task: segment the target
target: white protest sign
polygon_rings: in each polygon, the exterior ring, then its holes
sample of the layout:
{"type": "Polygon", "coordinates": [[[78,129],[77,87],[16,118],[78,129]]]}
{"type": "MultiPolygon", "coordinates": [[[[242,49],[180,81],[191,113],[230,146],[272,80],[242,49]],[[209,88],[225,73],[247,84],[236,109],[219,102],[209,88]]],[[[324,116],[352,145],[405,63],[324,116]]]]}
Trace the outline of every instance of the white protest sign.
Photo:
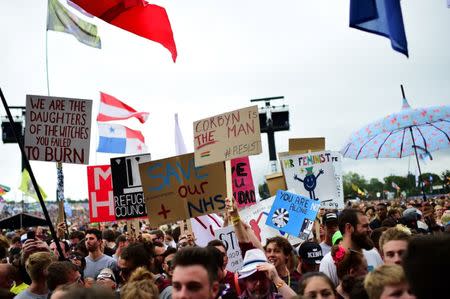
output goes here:
{"type": "Polygon", "coordinates": [[[239,212],[241,218],[245,223],[249,224],[256,236],[263,245],[265,244],[267,239],[277,236],[281,236],[286,237],[291,244],[294,245],[304,242],[302,240],[294,236],[288,235],[280,231],[265,224],[268,215],[274,202],[275,196],[274,196],[258,202],[256,204],[241,210],[239,212]]]}
{"type": "Polygon", "coordinates": [[[283,168],[286,184],[288,189],[293,189],[295,193],[316,200],[320,200],[321,207],[329,209],[344,209],[342,181],[342,156],[339,152],[325,151],[314,152],[303,154],[280,156],[280,162],[283,168]]]}
{"type": "Polygon", "coordinates": [[[221,228],[223,224],[223,219],[216,214],[212,213],[207,215],[201,215],[190,219],[191,224],[193,233],[195,237],[195,241],[198,246],[205,247],[209,241],[217,239],[217,229],[221,228]]]}
{"type": "Polygon", "coordinates": [[[221,240],[224,244],[227,250],[228,261],[226,269],[232,272],[236,272],[242,268],[243,259],[236,235],[233,226],[228,226],[223,228],[219,229],[215,232],[217,239],[221,240]]]}
{"type": "Polygon", "coordinates": [[[26,95],[26,102],[25,150],[28,158],[31,160],[50,161],[66,163],[83,164],[89,164],[89,156],[91,125],[92,100],[32,95],[26,95]]]}
{"type": "Polygon", "coordinates": [[[259,122],[258,105],[245,108],[210,117],[194,122],[193,126],[194,136],[195,162],[196,167],[210,164],[215,162],[219,162],[241,157],[258,154],[262,152],[260,126],[259,122]]]}

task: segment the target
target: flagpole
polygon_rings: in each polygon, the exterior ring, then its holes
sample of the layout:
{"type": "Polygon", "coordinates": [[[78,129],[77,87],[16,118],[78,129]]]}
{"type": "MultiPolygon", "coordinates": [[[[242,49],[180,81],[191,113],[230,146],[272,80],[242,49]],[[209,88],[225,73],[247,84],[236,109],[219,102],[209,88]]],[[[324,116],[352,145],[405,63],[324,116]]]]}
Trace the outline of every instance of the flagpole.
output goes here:
{"type": "MultiPolygon", "coordinates": [[[[15,130],[12,131],[18,144],[24,161],[25,163],[25,167],[29,173],[34,188],[39,200],[42,209],[47,223],[49,227],[51,234],[57,248],[61,260],[64,260],[64,257],[62,249],[55,231],[49,215],[43,199],[40,190],[33,172],[28,158],[26,155],[23,142],[18,137],[15,130]]],[[[0,95],[1,99],[9,120],[11,127],[14,128],[14,122],[8,105],[4,96],[1,87],[0,89],[0,95]]]]}
{"type": "Polygon", "coordinates": [[[49,74],[48,59],[48,30],[46,30],[46,35],[45,42],[46,48],[45,46],[46,52],[45,50],[46,54],[46,74],[47,92],[48,96],[50,96],[49,78],[49,74]]]}

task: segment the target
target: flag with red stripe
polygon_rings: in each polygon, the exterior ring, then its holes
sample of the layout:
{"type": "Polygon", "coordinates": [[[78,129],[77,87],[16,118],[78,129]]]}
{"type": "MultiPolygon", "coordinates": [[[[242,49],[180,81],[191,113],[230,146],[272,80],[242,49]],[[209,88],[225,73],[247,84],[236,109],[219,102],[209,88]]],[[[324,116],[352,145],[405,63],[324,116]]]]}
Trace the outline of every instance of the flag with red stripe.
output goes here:
{"type": "Polygon", "coordinates": [[[138,112],[133,108],[114,97],[105,93],[100,92],[100,103],[99,112],[96,120],[101,122],[108,121],[121,120],[128,119],[134,117],[138,119],[141,123],[145,123],[148,117],[149,113],[147,112],[138,112]]]}

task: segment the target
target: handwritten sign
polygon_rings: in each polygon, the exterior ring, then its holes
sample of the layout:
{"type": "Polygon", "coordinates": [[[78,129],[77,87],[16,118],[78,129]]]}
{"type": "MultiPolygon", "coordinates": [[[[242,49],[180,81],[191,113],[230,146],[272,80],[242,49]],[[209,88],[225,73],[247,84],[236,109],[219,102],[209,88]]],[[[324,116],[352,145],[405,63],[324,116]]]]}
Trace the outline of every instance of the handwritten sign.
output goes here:
{"type": "Polygon", "coordinates": [[[128,219],[139,218],[147,216],[147,212],[144,197],[139,170],[139,163],[143,162],[147,162],[151,160],[150,154],[142,154],[140,155],[127,156],[125,157],[111,158],[111,166],[113,186],[115,213],[117,219],[128,219]]]}
{"type": "Polygon", "coordinates": [[[232,181],[233,195],[239,207],[243,207],[251,205],[256,203],[255,188],[253,182],[249,159],[248,157],[244,157],[231,160],[232,174],[232,181]]]}
{"type": "Polygon", "coordinates": [[[79,164],[89,164],[89,155],[90,141],[92,101],[88,100],[45,96],[26,95],[26,110],[25,149],[27,157],[31,160],[50,161],[79,164]]]}
{"type": "Polygon", "coordinates": [[[295,236],[289,235],[274,228],[266,225],[266,220],[275,199],[275,196],[263,200],[257,202],[257,204],[251,206],[243,209],[240,212],[240,217],[245,223],[249,224],[256,236],[263,245],[265,244],[267,239],[277,236],[282,236],[286,238],[293,245],[299,244],[303,241],[295,236]]]}
{"type": "Polygon", "coordinates": [[[221,240],[224,244],[227,251],[228,262],[226,267],[227,271],[236,272],[242,268],[243,259],[236,235],[233,226],[228,226],[217,230],[216,233],[217,239],[221,240]]]}
{"type": "Polygon", "coordinates": [[[257,105],[247,108],[241,109],[207,118],[194,122],[193,126],[194,134],[195,162],[195,166],[201,166],[221,161],[229,160],[235,158],[258,154],[262,152],[259,118],[257,105]]]}
{"type": "Polygon", "coordinates": [[[194,160],[194,153],[182,155],[170,158],[143,163],[139,165],[145,199],[149,213],[149,221],[152,226],[157,226],[162,224],[195,217],[202,215],[214,213],[225,209],[226,184],[225,179],[225,169],[223,163],[216,163],[201,167],[195,167],[194,160]]]}
{"type": "Polygon", "coordinates": [[[212,214],[204,215],[193,218],[186,221],[190,221],[191,225],[195,238],[195,243],[199,246],[203,247],[207,246],[208,242],[212,240],[217,239],[216,235],[216,231],[223,226],[223,219],[214,213],[212,214]]]}
{"type": "Polygon", "coordinates": [[[310,233],[311,233],[315,218],[320,207],[320,202],[306,197],[285,191],[279,190],[276,195],[275,200],[266,220],[266,224],[281,231],[297,236],[303,240],[307,240],[310,233]]]}
{"type": "Polygon", "coordinates": [[[313,199],[319,200],[322,208],[333,209],[344,209],[342,178],[342,156],[339,152],[324,151],[302,154],[294,155],[280,155],[280,162],[282,166],[286,182],[287,188],[294,190],[295,193],[313,199]]]}
{"type": "Polygon", "coordinates": [[[110,165],[98,165],[96,166],[88,166],[87,169],[88,189],[90,222],[102,222],[115,221],[116,219],[114,211],[114,200],[110,165]]]}

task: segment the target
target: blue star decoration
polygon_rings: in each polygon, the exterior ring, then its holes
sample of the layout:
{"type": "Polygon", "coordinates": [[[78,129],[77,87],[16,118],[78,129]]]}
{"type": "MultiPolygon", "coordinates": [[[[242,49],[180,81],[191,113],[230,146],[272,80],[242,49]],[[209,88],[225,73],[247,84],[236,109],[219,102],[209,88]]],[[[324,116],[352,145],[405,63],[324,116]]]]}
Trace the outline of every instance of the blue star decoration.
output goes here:
{"type": "Polygon", "coordinates": [[[116,130],[112,127],[109,128],[110,133],[112,133],[112,135],[115,131],[116,130]]]}

